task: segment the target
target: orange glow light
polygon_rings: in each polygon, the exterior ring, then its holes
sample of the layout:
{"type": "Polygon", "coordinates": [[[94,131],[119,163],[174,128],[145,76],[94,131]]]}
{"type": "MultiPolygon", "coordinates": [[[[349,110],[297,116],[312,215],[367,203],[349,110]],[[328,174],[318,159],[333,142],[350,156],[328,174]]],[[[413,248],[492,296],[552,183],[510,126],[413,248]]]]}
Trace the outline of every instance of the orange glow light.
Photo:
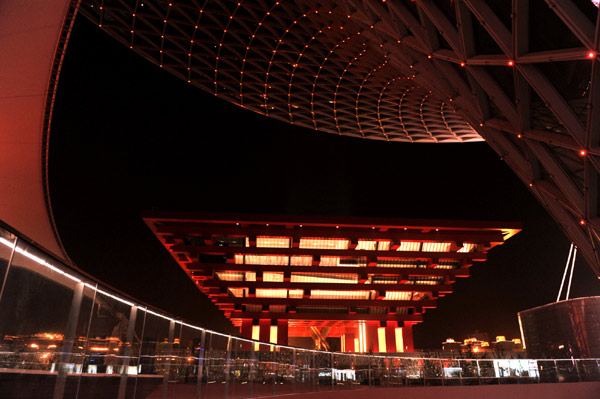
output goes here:
{"type": "Polygon", "coordinates": [[[513,65],[514,67],[514,62],[513,60],[509,60],[507,63],[507,65],[512,67],[513,65]]]}
{"type": "Polygon", "coordinates": [[[587,55],[588,58],[591,59],[595,58],[596,56],[596,52],[594,51],[589,51],[587,55]]]}
{"type": "Polygon", "coordinates": [[[107,347],[91,347],[90,350],[96,352],[105,352],[109,350],[109,348],[107,347]]]}
{"type": "Polygon", "coordinates": [[[587,151],[585,149],[581,149],[579,152],[580,157],[581,156],[585,156],[587,155],[587,151]]]}

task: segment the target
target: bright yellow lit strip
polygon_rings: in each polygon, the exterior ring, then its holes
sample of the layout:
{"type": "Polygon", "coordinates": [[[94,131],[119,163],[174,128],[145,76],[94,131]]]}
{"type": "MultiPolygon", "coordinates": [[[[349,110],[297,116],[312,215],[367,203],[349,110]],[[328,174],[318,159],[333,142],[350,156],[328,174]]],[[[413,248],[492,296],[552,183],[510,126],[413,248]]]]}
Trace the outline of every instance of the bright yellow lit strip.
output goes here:
{"type": "Polygon", "coordinates": [[[346,338],[345,334],[341,334],[341,338],[340,336],[341,342],[341,352],[346,352],[345,343],[345,338],[346,338]]]}
{"type": "Polygon", "coordinates": [[[276,326],[270,326],[270,338],[269,342],[276,344],[277,343],[277,339],[278,327],[276,326]]]}
{"type": "Polygon", "coordinates": [[[360,352],[359,344],[359,340],[358,338],[354,338],[354,352],[360,352]]]}
{"type": "Polygon", "coordinates": [[[379,352],[387,352],[386,343],[386,334],[385,327],[379,327],[378,330],[378,338],[379,352]]]}
{"type": "MultiPolygon", "coordinates": [[[[252,339],[258,341],[260,336],[260,327],[257,325],[253,325],[252,328],[252,339]]],[[[259,344],[255,344],[254,349],[256,351],[260,350],[259,349],[259,344]]]]}
{"type": "Polygon", "coordinates": [[[396,352],[404,352],[403,335],[403,329],[402,327],[398,327],[396,328],[395,329],[395,338],[396,348],[396,352]]]}

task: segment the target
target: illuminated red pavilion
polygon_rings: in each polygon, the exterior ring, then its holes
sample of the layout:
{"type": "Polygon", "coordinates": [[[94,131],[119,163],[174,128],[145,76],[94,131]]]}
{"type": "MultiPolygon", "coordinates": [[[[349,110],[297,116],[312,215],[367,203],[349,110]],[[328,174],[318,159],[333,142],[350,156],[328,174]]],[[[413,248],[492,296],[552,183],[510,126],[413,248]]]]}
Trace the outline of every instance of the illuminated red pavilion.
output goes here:
{"type": "Polygon", "coordinates": [[[167,212],[151,212],[143,219],[165,247],[195,283],[225,314],[240,331],[242,336],[268,342],[306,346],[307,340],[313,347],[329,349],[333,342],[342,352],[414,352],[412,326],[422,321],[426,308],[436,308],[436,299],[452,292],[452,285],[457,277],[468,277],[473,261],[485,261],[487,252],[521,230],[517,223],[499,222],[315,217],[297,216],[198,214],[167,212]]]}

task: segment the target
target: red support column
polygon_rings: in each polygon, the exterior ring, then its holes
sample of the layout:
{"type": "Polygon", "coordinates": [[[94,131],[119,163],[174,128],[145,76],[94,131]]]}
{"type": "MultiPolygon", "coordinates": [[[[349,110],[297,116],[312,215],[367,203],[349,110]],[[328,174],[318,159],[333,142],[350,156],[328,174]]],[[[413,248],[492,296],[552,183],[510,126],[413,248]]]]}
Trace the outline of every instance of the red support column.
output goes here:
{"type": "Polygon", "coordinates": [[[379,352],[378,337],[378,333],[379,321],[372,322],[374,321],[367,321],[365,326],[366,332],[366,348],[367,352],[379,352]]]}
{"type": "MultiPolygon", "coordinates": [[[[270,342],[270,335],[271,319],[258,319],[258,340],[262,342],[270,342]]],[[[271,346],[264,345],[259,345],[258,348],[259,351],[269,351],[271,346]]]]}
{"type": "Polygon", "coordinates": [[[413,324],[409,322],[404,322],[404,326],[402,331],[403,341],[405,352],[414,352],[414,347],[413,334],[412,330],[413,324]]]}
{"type": "Polygon", "coordinates": [[[392,353],[397,352],[396,345],[396,330],[395,330],[398,326],[398,321],[387,321],[385,329],[386,347],[386,351],[392,353]]]}
{"type": "MultiPolygon", "coordinates": [[[[252,339],[252,319],[243,319],[242,322],[240,329],[241,336],[245,338],[252,339]]],[[[242,345],[242,350],[247,351],[251,350],[251,344],[246,342],[245,341],[242,345]]]]}
{"type": "Polygon", "coordinates": [[[278,320],[277,323],[277,344],[282,345],[288,345],[288,320],[278,320]]]}
{"type": "Polygon", "coordinates": [[[353,328],[351,332],[346,332],[344,333],[345,345],[345,352],[354,352],[356,351],[355,344],[355,333],[353,328]]]}
{"type": "Polygon", "coordinates": [[[260,319],[259,322],[259,340],[263,342],[270,342],[271,319],[260,319]]]}

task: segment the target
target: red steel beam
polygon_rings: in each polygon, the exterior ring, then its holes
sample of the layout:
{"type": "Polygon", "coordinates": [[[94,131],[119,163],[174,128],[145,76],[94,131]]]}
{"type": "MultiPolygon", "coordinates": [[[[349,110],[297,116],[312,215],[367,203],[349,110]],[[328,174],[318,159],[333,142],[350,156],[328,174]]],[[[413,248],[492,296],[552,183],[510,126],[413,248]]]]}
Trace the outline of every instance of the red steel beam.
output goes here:
{"type": "Polygon", "coordinates": [[[162,234],[168,233],[173,234],[187,234],[205,236],[229,235],[236,236],[281,236],[290,237],[296,240],[307,237],[345,238],[350,240],[363,239],[389,239],[419,241],[453,241],[476,242],[504,242],[502,231],[496,230],[479,231],[467,230],[456,230],[452,231],[446,230],[436,231],[432,227],[428,232],[416,231],[392,230],[383,231],[366,227],[362,230],[356,230],[336,229],[335,227],[319,229],[309,227],[297,228],[287,228],[279,226],[259,227],[224,226],[215,224],[162,222],[155,225],[157,233],[162,234]]]}
{"type": "Polygon", "coordinates": [[[205,280],[201,286],[208,288],[214,287],[219,288],[267,288],[315,290],[358,291],[370,290],[383,291],[424,292],[433,292],[448,293],[452,292],[452,286],[448,284],[424,285],[426,284],[368,284],[346,283],[302,283],[280,282],[233,281],[205,280]]]}
{"type": "Polygon", "coordinates": [[[270,319],[283,320],[287,319],[292,320],[305,320],[360,321],[366,321],[370,320],[377,321],[408,321],[417,323],[423,321],[422,314],[405,315],[393,314],[347,314],[325,313],[286,313],[264,312],[245,312],[233,311],[228,317],[232,319],[270,319]]]}
{"type": "Polygon", "coordinates": [[[214,301],[218,304],[241,304],[246,305],[250,304],[271,305],[308,306],[323,306],[376,307],[391,307],[414,308],[436,308],[436,301],[432,300],[368,300],[346,299],[301,299],[279,298],[234,297],[216,297],[214,301]]]}
{"type": "Polygon", "coordinates": [[[468,268],[468,264],[460,268],[454,269],[418,268],[386,267],[369,266],[365,267],[343,266],[300,266],[278,265],[259,265],[237,264],[228,263],[226,264],[201,263],[194,262],[184,265],[189,272],[202,271],[249,271],[256,272],[261,271],[266,272],[315,273],[356,274],[364,273],[382,275],[401,275],[405,274],[411,276],[445,276],[468,277],[470,273],[468,268]]]}
{"type": "Polygon", "coordinates": [[[471,252],[467,253],[449,252],[396,251],[392,250],[388,251],[354,250],[318,249],[282,248],[231,247],[223,246],[203,246],[193,245],[177,244],[170,247],[172,252],[182,252],[190,254],[203,254],[226,255],[242,254],[253,255],[288,255],[338,256],[357,257],[361,256],[368,257],[384,257],[426,259],[437,259],[441,258],[454,259],[466,259],[476,261],[482,261],[486,260],[486,254],[483,252],[471,252]]]}

